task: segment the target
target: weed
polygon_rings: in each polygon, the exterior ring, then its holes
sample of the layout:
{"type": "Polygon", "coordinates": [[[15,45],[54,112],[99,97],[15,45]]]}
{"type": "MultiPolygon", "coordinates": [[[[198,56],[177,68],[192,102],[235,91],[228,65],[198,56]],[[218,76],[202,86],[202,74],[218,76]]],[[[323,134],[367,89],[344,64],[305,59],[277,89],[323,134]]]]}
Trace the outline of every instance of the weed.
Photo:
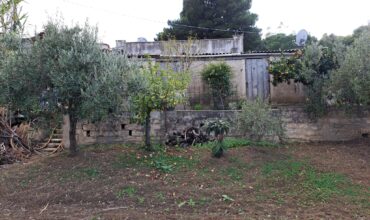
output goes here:
{"type": "Polygon", "coordinates": [[[206,197],[201,197],[203,198],[199,199],[198,203],[203,206],[210,202],[210,199],[206,197]]]}
{"type": "Polygon", "coordinates": [[[188,206],[192,207],[196,206],[196,202],[191,198],[189,200],[180,202],[179,204],[178,202],[178,207],[180,208],[185,205],[187,204],[188,206]]]}
{"type": "Polygon", "coordinates": [[[240,181],[242,180],[244,175],[243,174],[243,173],[240,168],[230,167],[226,167],[228,168],[222,169],[222,173],[225,175],[229,176],[230,179],[234,181],[240,181]]]}
{"type": "Polygon", "coordinates": [[[156,194],[156,198],[160,200],[162,202],[166,201],[165,200],[165,197],[163,193],[161,192],[157,192],[156,194]]]}
{"type": "Polygon", "coordinates": [[[192,207],[193,207],[197,204],[195,202],[191,197],[188,202],[188,205],[192,207]]]}
{"type": "Polygon", "coordinates": [[[145,202],[145,198],[143,197],[139,197],[137,198],[139,203],[139,204],[143,204],[145,202]]]}
{"type": "Polygon", "coordinates": [[[158,151],[160,152],[144,153],[139,156],[135,154],[129,154],[119,155],[116,160],[113,164],[113,167],[118,168],[142,167],[152,167],[162,172],[167,173],[171,172],[176,171],[182,168],[192,168],[197,162],[197,160],[193,159],[194,157],[190,158],[179,156],[170,155],[164,151],[158,151]]]}
{"type": "Polygon", "coordinates": [[[118,169],[134,167],[142,166],[141,160],[137,158],[136,154],[132,153],[127,153],[119,155],[118,155],[117,159],[113,162],[113,167],[118,169]]]}
{"type": "Polygon", "coordinates": [[[182,168],[191,169],[197,162],[196,160],[180,156],[174,156],[163,153],[157,153],[147,160],[146,163],[155,168],[163,172],[168,173],[174,171],[176,171],[182,168]]]}
{"type": "Polygon", "coordinates": [[[91,178],[95,178],[99,176],[100,175],[100,171],[95,168],[87,168],[83,169],[80,171],[88,177],[91,178]]]}
{"type": "Polygon", "coordinates": [[[61,173],[58,179],[59,179],[60,182],[77,181],[93,180],[99,177],[101,174],[100,170],[96,168],[87,167],[85,168],[77,168],[66,171],[61,173]]]}
{"type": "Polygon", "coordinates": [[[137,191],[134,187],[130,186],[128,187],[126,187],[122,189],[119,191],[118,192],[116,195],[117,199],[118,197],[119,199],[125,197],[123,196],[133,197],[137,191]]]}

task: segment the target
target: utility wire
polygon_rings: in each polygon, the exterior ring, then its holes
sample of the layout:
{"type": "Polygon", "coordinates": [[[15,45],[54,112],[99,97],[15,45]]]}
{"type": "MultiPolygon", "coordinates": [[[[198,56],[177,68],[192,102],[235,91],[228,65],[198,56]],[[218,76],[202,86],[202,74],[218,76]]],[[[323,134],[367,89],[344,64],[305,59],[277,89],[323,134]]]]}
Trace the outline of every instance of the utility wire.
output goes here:
{"type": "Polygon", "coordinates": [[[70,1],[71,0],[62,0],[63,2],[75,5],[86,8],[88,8],[99,11],[103,11],[109,14],[115,14],[123,17],[134,18],[134,19],[146,21],[154,23],[158,23],[171,26],[174,27],[174,26],[187,28],[192,29],[208,30],[224,32],[239,33],[257,33],[259,32],[248,31],[244,31],[232,29],[222,29],[216,28],[202,27],[189,25],[172,23],[172,22],[169,23],[161,21],[154,20],[142,17],[134,16],[121,13],[115,11],[109,10],[102,8],[98,8],[87,5],[82,4],[70,1]]]}

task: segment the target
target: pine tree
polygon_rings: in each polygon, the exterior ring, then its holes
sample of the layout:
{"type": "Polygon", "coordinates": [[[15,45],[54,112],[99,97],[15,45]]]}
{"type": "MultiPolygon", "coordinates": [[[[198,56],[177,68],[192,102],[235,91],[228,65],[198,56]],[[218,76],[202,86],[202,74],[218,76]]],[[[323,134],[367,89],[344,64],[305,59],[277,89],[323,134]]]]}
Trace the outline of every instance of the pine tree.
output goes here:
{"type": "Polygon", "coordinates": [[[180,40],[184,40],[191,36],[201,39],[224,38],[232,37],[235,34],[244,34],[244,51],[252,50],[258,47],[260,43],[260,30],[255,26],[258,16],[250,11],[252,0],[184,0],[183,5],[183,10],[180,15],[180,19],[172,21],[168,21],[169,28],[164,28],[163,32],[157,34],[157,40],[167,40],[173,38],[180,40]]]}

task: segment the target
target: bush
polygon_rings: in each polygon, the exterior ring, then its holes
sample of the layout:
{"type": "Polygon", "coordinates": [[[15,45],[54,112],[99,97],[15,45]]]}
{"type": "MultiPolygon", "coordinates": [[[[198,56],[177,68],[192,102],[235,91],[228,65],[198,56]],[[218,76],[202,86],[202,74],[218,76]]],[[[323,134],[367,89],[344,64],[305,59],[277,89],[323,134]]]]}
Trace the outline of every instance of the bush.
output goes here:
{"type": "Polygon", "coordinates": [[[355,40],[354,44],[349,48],[347,53],[346,53],[344,61],[340,68],[333,72],[330,81],[329,88],[333,95],[338,105],[346,107],[350,110],[359,108],[362,106],[370,106],[370,36],[370,31],[365,31],[359,38],[355,40]]]}
{"type": "Polygon", "coordinates": [[[226,98],[232,94],[232,86],[231,84],[232,70],[230,66],[223,62],[223,63],[214,64],[210,64],[205,67],[201,73],[202,77],[202,80],[208,84],[210,88],[215,109],[220,110],[224,110],[226,106],[226,98]]]}
{"type": "Polygon", "coordinates": [[[272,111],[270,105],[263,101],[258,99],[254,101],[247,101],[242,105],[242,109],[237,115],[237,125],[239,130],[247,137],[254,141],[258,141],[262,140],[266,136],[278,137],[280,142],[284,136],[284,130],[280,118],[273,116],[272,111]]]}

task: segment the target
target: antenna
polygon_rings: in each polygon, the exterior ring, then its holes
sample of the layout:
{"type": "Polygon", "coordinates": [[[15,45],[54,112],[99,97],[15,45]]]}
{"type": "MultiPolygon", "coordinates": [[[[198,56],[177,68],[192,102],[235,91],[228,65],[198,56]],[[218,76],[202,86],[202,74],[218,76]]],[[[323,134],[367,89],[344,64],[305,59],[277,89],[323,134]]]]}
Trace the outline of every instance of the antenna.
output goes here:
{"type": "Polygon", "coordinates": [[[303,29],[299,31],[296,37],[296,45],[302,47],[304,46],[308,38],[308,32],[305,30],[303,29]]]}

